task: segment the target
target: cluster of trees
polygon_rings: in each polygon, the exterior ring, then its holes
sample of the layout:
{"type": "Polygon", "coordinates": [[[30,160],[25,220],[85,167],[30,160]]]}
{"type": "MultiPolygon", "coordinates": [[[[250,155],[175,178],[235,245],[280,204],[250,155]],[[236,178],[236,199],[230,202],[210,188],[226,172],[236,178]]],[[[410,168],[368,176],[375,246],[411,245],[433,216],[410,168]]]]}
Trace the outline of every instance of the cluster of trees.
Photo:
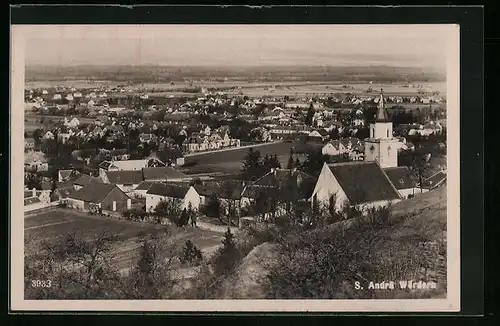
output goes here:
{"type": "MultiPolygon", "coordinates": [[[[41,244],[41,249],[27,254],[25,260],[25,298],[30,299],[168,299],[185,298],[190,296],[203,297],[219,282],[228,276],[243,256],[229,228],[222,240],[222,246],[211,259],[207,260],[203,253],[190,239],[181,248],[171,240],[171,234],[152,235],[141,237],[138,241],[139,246],[137,256],[130,268],[125,271],[116,266],[114,248],[118,238],[105,231],[94,237],[86,237],[73,233],[52,242],[46,241],[41,244]],[[178,272],[181,266],[192,267],[201,266],[199,274],[204,276],[202,280],[213,284],[200,287],[200,278],[194,278],[195,286],[190,289],[182,285],[182,277],[178,272]],[[193,289],[198,293],[193,293],[193,289]]],[[[27,239],[28,247],[34,239],[27,239]]]]}
{"type": "Polygon", "coordinates": [[[260,151],[250,148],[247,154],[244,159],[241,174],[244,180],[254,181],[263,176],[271,171],[271,169],[281,168],[281,163],[276,155],[269,155],[267,154],[263,157],[261,157],[260,151]]]}
{"type": "Polygon", "coordinates": [[[445,294],[446,280],[435,278],[435,272],[440,269],[439,257],[446,257],[446,243],[444,238],[436,238],[432,229],[415,229],[419,240],[390,236],[402,227],[400,222],[389,218],[387,209],[369,211],[367,215],[359,216],[350,223],[341,222],[329,227],[320,227],[305,231],[299,227],[278,235],[275,241],[279,253],[276,264],[269,264],[269,273],[266,278],[265,287],[266,297],[270,299],[383,299],[400,298],[423,298],[434,297],[445,294]],[[386,280],[404,280],[408,279],[441,282],[439,291],[421,291],[414,293],[399,288],[397,283],[395,291],[378,291],[369,288],[369,281],[386,280]],[[428,252],[429,244],[436,244],[439,250],[428,252]],[[356,282],[359,282],[360,288],[356,288],[356,282]]]}

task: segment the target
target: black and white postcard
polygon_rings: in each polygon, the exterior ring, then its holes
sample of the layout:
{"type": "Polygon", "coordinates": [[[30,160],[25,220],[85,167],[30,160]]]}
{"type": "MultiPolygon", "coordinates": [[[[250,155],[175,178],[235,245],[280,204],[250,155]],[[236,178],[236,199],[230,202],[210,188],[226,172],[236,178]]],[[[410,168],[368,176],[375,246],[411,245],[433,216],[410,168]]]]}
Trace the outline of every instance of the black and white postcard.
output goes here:
{"type": "Polygon", "coordinates": [[[161,25],[12,25],[11,142],[11,308],[20,310],[205,311],[413,312],[460,311],[460,185],[459,26],[451,24],[419,25],[161,25]]]}

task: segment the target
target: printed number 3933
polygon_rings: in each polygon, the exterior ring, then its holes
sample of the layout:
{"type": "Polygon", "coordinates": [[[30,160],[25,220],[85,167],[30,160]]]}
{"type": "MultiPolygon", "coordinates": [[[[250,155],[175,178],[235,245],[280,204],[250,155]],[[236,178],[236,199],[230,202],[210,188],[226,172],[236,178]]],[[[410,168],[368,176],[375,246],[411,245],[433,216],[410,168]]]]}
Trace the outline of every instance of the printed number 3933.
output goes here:
{"type": "Polygon", "coordinates": [[[32,280],[32,287],[39,288],[47,288],[51,287],[51,281],[49,280],[32,280]]]}

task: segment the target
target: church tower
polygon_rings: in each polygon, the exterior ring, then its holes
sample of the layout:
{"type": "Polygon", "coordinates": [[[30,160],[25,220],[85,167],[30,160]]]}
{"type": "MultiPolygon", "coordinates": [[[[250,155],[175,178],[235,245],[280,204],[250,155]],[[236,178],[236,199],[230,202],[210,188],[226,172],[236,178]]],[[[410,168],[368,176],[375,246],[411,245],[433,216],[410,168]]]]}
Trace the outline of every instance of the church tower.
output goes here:
{"type": "Polygon", "coordinates": [[[365,140],[365,161],[378,161],[382,168],[397,167],[398,165],[398,146],[399,140],[393,137],[393,126],[387,111],[383,94],[383,90],[382,89],[376,115],[375,123],[370,124],[370,137],[365,140]]]}

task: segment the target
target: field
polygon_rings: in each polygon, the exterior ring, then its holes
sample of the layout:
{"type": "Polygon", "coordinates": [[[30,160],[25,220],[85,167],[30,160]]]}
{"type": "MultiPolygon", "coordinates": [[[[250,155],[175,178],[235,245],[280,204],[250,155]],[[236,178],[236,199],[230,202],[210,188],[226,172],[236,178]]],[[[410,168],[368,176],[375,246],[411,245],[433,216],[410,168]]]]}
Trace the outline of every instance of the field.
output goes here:
{"type": "MultiPolygon", "coordinates": [[[[184,170],[190,173],[204,173],[213,172],[238,173],[241,169],[245,157],[249,150],[248,146],[231,150],[225,150],[185,157],[185,163],[187,166],[184,170]]],[[[290,148],[294,147],[292,143],[284,142],[276,142],[272,143],[254,146],[253,145],[254,150],[258,150],[262,157],[266,155],[277,155],[283,168],[285,168],[288,161],[290,148]]]]}
{"type": "MultiPolygon", "coordinates": [[[[86,238],[93,238],[105,230],[118,237],[118,241],[114,244],[114,261],[118,269],[122,270],[130,267],[137,254],[138,243],[137,241],[140,237],[151,234],[159,234],[167,232],[167,226],[108,219],[66,209],[56,209],[25,218],[24,222],[25,238],[25,255],[29,255],[39,250],[41,243],[45,241],[52,242],[73,232],[86,238]]],[[[221,243],[222,235],[214,232],[191,228],[181,229],[173,227],[171,237],[177,246],[182,247],[187,239],[191,239],[203,252],[210,252],[216,249],[221,243]]]]}

